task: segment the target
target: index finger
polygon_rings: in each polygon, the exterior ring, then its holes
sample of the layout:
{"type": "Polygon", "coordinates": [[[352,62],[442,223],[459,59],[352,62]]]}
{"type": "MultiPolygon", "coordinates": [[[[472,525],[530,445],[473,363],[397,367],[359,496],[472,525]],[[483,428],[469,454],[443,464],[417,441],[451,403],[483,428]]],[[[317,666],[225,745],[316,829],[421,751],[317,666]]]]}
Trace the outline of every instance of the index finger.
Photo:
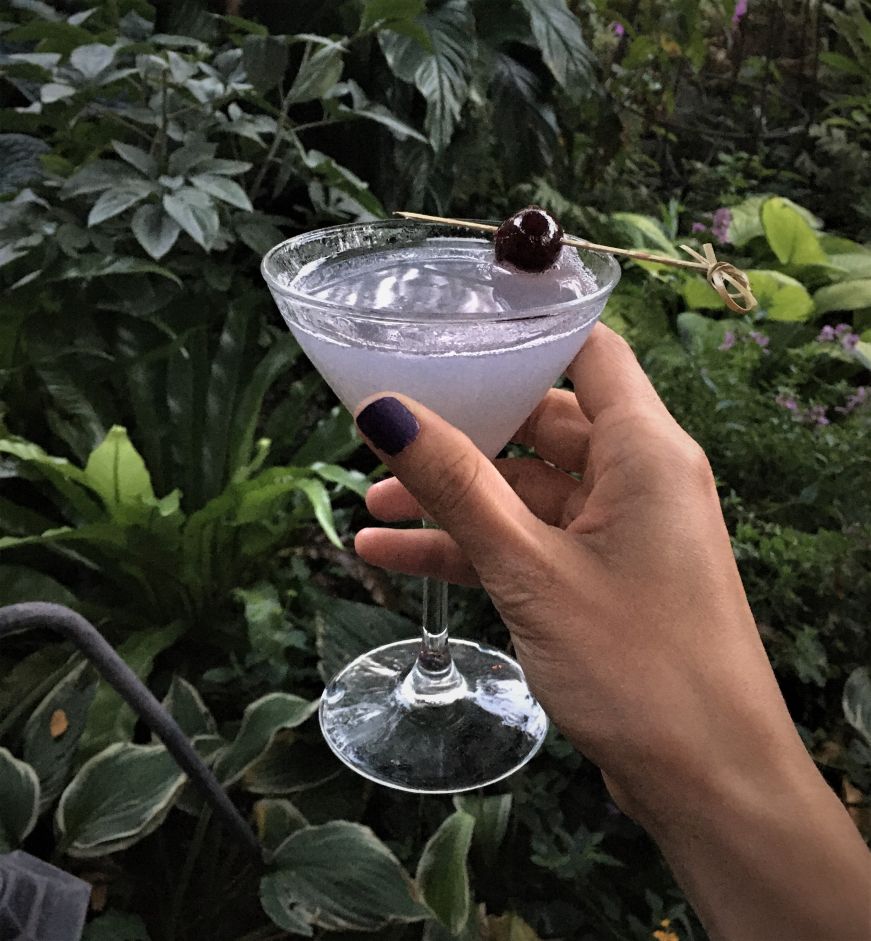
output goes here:
{"type": "Polygon", "coordinates": [[[607,408],[620,406],[660,412],[665,411],[665,407],[627,342],[620,336],[602,323],[597,323],[579,354],[566,370],[582,410],[592,421],[607,408]]]}

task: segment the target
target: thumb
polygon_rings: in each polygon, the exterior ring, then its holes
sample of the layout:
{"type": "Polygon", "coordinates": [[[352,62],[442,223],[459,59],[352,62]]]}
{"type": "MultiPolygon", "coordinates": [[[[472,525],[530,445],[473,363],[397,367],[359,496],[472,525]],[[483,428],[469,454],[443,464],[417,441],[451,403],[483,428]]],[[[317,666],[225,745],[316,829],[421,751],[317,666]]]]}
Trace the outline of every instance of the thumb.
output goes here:
{"type": "Polygon", "coordinates": [[[432,411],[410,398],[396,393],[381,393],[362,402],[356,414],[356,424],[370,446],[439,526],[450,534],[472,563],[506,556],[506,550],[512,554],[524,543],[529,543],[539,522],[489,460],[479,451],[468,437],[432,411]]]}

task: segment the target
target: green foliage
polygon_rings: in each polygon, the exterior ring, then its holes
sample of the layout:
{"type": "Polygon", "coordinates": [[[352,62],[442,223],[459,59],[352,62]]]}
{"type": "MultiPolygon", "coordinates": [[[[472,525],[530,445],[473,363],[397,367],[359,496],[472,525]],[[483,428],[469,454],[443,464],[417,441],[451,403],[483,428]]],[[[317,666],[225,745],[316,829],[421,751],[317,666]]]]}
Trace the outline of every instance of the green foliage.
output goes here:
{"type": "Polygon", "coordinates": [[[39,780],[33,768],[25,762],[18,760],[5,748],[0,748],[0,783],[4,797],[2,810],[0,810],[0,850],[7,852],[17,847],[33,828],[37,820],[38,814],[40,789],[39,780]]]}
{"type": "Polygon", "coordinates": [[[275,871],[265,876],[261,883],[260,894],[265,910],[279,927],[306,936],[313,936],[312,924],[329,930],[376,931],[393,921],[408,922],[426,918],[427,911],[416,899],[415,887],[396,859],[369,829],[352,823],[335,821],[322,826],[297,829],[280,845],[273,855],[275,871]],[[342,866],[337,868],[337,859],[342,859],[342,866]]]}
{"type": "MultiPolygon", "coordinates": [[[[295,521],[307,515],[297,500],[302,497],[335,545],[342,545],[334,527],[329,495],[318,470],[277,466],[245,478],[250,467],[198,511],[188,514],[180,507],[178,490],[159,500],[154,494],[145,464],[130,442],[125,429],[115,426],[89,456],[84,470],[61,458],[52,458],[39,448],[18,438],[0,439],[0,453],[10,454],[17,461],[9,476],[40,478],[49,487],[42,492],[53,502],[60,519],[50,528],[38,533],[0,538],[0,550],[41,545],[59,551],[73,543],[77,557],[121,592],[133,589],[137,594],[136,605],[161,624],[182,616],[187,626],[196,625],[214,600],[216,590],[224,595],[233,588],[251,561],[264,556],[286,541],[295,521]]],[[[327,481],[338,476],[327,466],[325,473],[327,481]]]]}
{"type": "Polygon", "coordinates": [[[466,862],[475,825],[475,817],[459,809],[446,818],[424,847],[418,866],[416,878],[426,903],[452,935],[458,934],[466,924],[469,917],[471,904],[468,874],[466,862]]]}
{"type": "Polygon", "coordinates": [[[142,746],[119,743],[110,746],[84,764],[62,795],[56,811],[55,822],[61,846],[68,855],[80,857],[99,857],[127,848],[158,827],[165,818],[184,783],[185,775],[162,746],[142,746]]]}
{"type": "MultiPolygon", "coordinates": [[[[85,940],[206,937],[234,941],[287,931],[303,937],[397,941],[533,941],[553,937],[649,939],[666,917],[683,940],[705,937],[652,844],[608,802],[598,771],[553,734],[534,763],[494,793],[425,800],[375,789],[341,768],[311,721],[324,680],[364,650],[415,634],[416,588],[365,569],[347,550],[374,463],[358,451],[352,419],[330,396],[272,310],[258,271],[260,254],[300,229],[381,216],[399,207],[481,218],[503,216],[532,200],[552,208],[571,232],[677,256],[708,241],[747,272],[761,307],[748,318],[733,317],[702,277],[654,263],[629,264],[603,318],[631,340],[671,410],[709,452],[750,601],[794,718],[827,776],[862,812],[871,793],[867,613],[871,600],[867,378],[871,362],[871,103],[869,3],[755,5],[734,24],[735,3],[569,3],[559,0],[373,0],[279,5],[249,0],[241,15],[217,15],[201,3],[99,2],[87,10],[19,0],[0,23],[0,530],[0,603],[39,599],[72,605],[91,618],[160,698],[251,819],[268,852],[263,867],[243,861],[159,744],[148,741],[131,712],[65,644],[21,635],[0,646],[0,849],[19,845],[110,874],[108,909],[88,924],[85,940]]],[[[481,594],[458,591],[460,633],[504,644],[504,629],[481,594]]]]}

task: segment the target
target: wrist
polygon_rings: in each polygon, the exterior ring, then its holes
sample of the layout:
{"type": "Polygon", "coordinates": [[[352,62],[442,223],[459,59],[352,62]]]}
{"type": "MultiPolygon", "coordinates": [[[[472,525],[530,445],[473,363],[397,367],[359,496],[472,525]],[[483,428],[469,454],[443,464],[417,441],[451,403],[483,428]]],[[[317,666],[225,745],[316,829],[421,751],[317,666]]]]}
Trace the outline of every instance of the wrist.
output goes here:
{"type": "Polygon", "coordinates": [[[651,834],[713,939],[739,938],[770,941],[820,941],[823,937],[859,941],[871,936],[871,907],[864,902],[871,873],[871,857],[843,807],[815,767],[797,736],[747,766],[711,765],[696,774],[686,769],[666,787],[660,781],[640,798],[635,787],[625,809],[651,834]]]}

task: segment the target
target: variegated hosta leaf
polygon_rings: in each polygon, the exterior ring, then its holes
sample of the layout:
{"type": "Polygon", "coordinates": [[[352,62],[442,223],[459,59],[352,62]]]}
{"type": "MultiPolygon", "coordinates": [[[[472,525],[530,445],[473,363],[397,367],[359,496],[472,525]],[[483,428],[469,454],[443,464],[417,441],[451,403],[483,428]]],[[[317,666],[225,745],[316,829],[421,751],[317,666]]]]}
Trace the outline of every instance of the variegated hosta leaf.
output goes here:
{"type": "Polygon", "coordinates": [[[85,763],[63,794],[57,809],[55,821],[61,845],[70,856],[97,857],[128,848],[153,831],[163,822],[187,778],[163,746],[148,746],[120,743],[109,747],[85,763]]]}

